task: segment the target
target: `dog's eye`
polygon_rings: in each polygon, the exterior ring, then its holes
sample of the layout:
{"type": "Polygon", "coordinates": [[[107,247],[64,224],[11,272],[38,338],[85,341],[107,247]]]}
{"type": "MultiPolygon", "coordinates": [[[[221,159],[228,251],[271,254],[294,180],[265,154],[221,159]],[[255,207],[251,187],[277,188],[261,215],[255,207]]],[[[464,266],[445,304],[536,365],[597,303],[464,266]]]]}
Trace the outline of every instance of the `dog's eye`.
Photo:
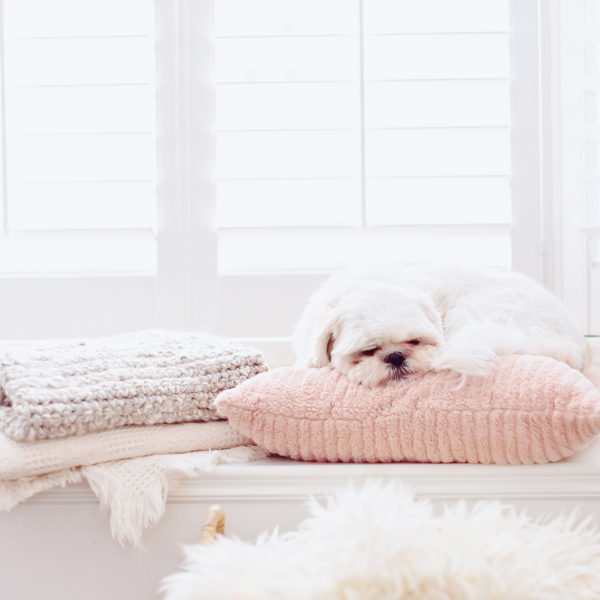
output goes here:
{"type": "Polygon", "coordinates": [[[366,356],[373,356],[378,349],[378,347],[375,347],[373,348],[361,351],[361,355],[366,356]]]}
{"type": "Polygon", "coordinates": [[[408,340],[407,343],[413,345],[419,345],[420,343],[420,339],[411,339],[413,340],[408,340]]]}

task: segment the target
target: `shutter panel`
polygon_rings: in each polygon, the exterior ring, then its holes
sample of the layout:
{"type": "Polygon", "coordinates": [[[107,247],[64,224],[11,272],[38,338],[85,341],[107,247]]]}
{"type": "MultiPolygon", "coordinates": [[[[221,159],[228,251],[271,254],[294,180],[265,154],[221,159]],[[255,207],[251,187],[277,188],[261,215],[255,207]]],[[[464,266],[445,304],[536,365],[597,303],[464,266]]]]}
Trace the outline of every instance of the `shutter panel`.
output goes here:
{"type": "Polygon", "coordinates": [[[508,0],[410,1],[389,0],[300,2],[296,0],[262,0],[250,8],[244,0],[216,0],[217,155],[219,246],[220,273],[327,271],[354,261],[383,256],[414,260],[451,260],[510,266],[508,0]]]}
{"type": "Polygon", "coordinates": [[[0,242],[15,249],[0,259],[0,270],[16,271],[27,266],[34,271],[153,270],[155,257],[152,230],[155,226],[156,198],[154,2],[147,0],[3,0],[3,72],[6,213],[9,236],[0,242]],[[26,255],[17,257],[17,248],[26,255]],[[50,233],[60,231],[60,239],[50,233]],[[87,235],[77,233],[86,229],[87,235]]]}

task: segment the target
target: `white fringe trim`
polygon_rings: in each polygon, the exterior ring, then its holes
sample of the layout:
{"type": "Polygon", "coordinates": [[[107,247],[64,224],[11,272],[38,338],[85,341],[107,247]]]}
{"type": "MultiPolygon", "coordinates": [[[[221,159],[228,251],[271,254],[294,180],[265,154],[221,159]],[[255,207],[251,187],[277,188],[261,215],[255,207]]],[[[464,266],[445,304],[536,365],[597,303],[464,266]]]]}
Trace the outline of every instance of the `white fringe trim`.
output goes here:
{"type": "Polygon", "coordinates": [[[220,464],[251,461],[265,458],[268,454],[264,449],[254,446],[243,446],[230,449],[169,455],[160,455],[107,463],[82,468],[83,475],[100,502],[101,510],[109,515],[112,536],[122,545],[140,546],[145,530],[155,525],[164,516],[168,492],[176,487],[182,479],[196,477],[203,473],[214,471],[215,467],[220,464]]]}
{"type": "Polygon", "coordinates": [[[254,461],[267,457],[269,452],[256,446],[239,446],[230,449],[159,455],[101,463],[90,466],[59,471],[45,475],[13,480],[0,480],[0,511],[8,511],[35,494],[85,479],[94,493],[99,499],[101,510],[109,516],[112,536],[122,545],[140,546],[144,531],[158,523],[165,511],[168,492],[173,489],[185,478],[193,478],[212,471],[220,464],[254,461]]]}
{"type": "Polygon", "coordinates": [[[68,469],[41,476],[36,476],[24,478],[16,480],[0,480],[0,512],[5,512],[10,510],[22,502],[37,494],[51,489],[57,487],[64,487],[69,484],[80,482],[82,479],[82,475],[79,469],[68,469]]]}

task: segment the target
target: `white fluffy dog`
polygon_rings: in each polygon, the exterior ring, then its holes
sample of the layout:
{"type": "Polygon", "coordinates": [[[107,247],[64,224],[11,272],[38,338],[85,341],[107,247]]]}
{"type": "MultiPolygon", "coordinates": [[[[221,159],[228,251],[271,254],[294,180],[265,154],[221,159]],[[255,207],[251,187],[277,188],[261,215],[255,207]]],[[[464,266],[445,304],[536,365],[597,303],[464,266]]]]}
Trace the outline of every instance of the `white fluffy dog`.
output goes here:
{"type": "Polygon", "coordinates": [[[345,270],[332,275],[311,298],[296,328],[294,342],[298,366],[319,367],[330,365],[356,382],[372,386],[381,385],[409,374],[448,369],[464,374],[484,375],[495,357],[513,353],[544,355],[566,363],[577,370],[583,370],[590,362],[590,353],[585,338],[568,312],[552,294],[535,282],[520,274],[488,269],[412,265],[389,268],[379,271],[345,270]]]}

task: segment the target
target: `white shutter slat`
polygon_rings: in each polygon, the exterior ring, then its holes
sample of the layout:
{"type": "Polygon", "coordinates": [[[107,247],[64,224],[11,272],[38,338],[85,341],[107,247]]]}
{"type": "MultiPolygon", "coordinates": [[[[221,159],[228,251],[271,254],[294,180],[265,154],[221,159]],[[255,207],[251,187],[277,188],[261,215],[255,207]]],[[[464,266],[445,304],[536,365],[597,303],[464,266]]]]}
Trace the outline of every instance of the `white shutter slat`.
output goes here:
{"type": "Polygon", "coordinates": [[[503,0],[449,0],[418,0],[368,0],[364,5],[364,19],[366,33],[393,33],[402,32],[409,33],[471,31],[508,31],[508,3],[503,0]]]}
{"type": "Polygon", "coordinates": [[[142,37],[88,38],[9,39],[5,41],[5,75],[8,86],[30,85],[41,86],[71,85],[126,84],[137,82],[145,83],[153,80],[154,75],[153,58],[153,41],[150,36],[142,37]]]}
{"type": "Polygon", "coordinates": [[[231,82],[346,81],[353,79],[354,39],[349,36],[329,36],[323,37],[295,38],[291,37],[271,38],[236,38],[216,40],[216,75],[218,83],[231,82]]]}
{"type": "Polygon", "coordinates": [[[304,0],[300,3],[296,0],[218,0],[216,4],[215,16],[217,36],[269,35],[338,34],[353,32],[355,25],[356,13],[351,9],[356,6],[356,0],[304,0]]]}
{"type": "Polygon", "coordinates": [[[154,154],[150,134],[136,134],[123,134],[23,135],[11,137],[8,149],[7,165],[10,181],[78,181],[119,180],[145,180],[152,179],[154,174],[154,154]]]}
{"type": "Polygon", "coordinates": [[[53,272],[60,266],[60,271],[66,273],[88,274],[92,272],[107,274],[115,271],[115,265],[119,264],[119,271],[123,273],[152,273],[155,269],[154,239],[150,231],[134,230],[91,231],[74,231],[48,232],[42,231],[13,233],[10,237],[0,237],[0,272],[7,274],[39,274],[53,272]]]}
{"type": "Polygon", "coordinates": [[[18,88],[11,91],[10,123],[7,124],[11,131],[34,133],[79,133],[88,132],[147,131],[154,118],[154,92],[151,85],[131,85],[125,86],[57,87],[47,88],[18,88]]]}
{"type": "Polygon", "coordinates": [[[354,229],[325,228],[317,229],[300,228],[221,230],[219,237],[219,269],[221,273],[272,272],[316,272],[332,270],[348,264],[380,263],[382,257],[407,261],[440,260],[440,249],[443,248],[443,260],[449,262],[455,261],[465,264],[509,266],[510,262],[510,246],[507,225],[495,225],[459,226],[445,225],[440,227],[413,227],[376,229],[366,232],[354,229]]]}
{"type": "Polygon", "coordinates": [[[365,115],[367,128],[398,127],[489,126],[509,125],[508,80],[474,80],[452,81],[437,81],[383,82],[367,83],[366,90],[367,101],[365,115]]]}
{"type": "Polygon", "coordinates": [[[360,226],[360,196],[356,178],[313,180],[309,179],[240,181],[220,181],[217,194],[218,221],[219,227],[276,227],[293,225],[302,226],[360,226]]]}
{"type": "Polygon", "coordinates": [[[375,80],[485,78],[506,78],[508,74],[508,34],[484,34],[428,35],[368,36],[365,41],[365,66],[367,79],[375,80]]]}
{"type": "Polygon", "coordinates": [[[247,178],[254,179],[275,177],[279,178],[302,177],[312,178],[319,177],[341,177],[356,176],[358,165],[358,153],[356,143],[355,132],[349,131],[276,131],[255,133],[221,133],[217,140],[217,178],[232,179],[247,178]]]}
{"type": "Polygon", "coordinates": [[[77,229],[154,228],[156,224],[155,212],[150,209],[148,199],[153,195],[153,181],[101,182],[87,182],[51,182],[14,184],[11,188],[12,205],[11,216],[11,226],[16,229],[42,230],[77,229]]]}
{"type": "Polygon", "coordinates": [[[218,108],[216,126],[218,131],[236,130],[281,129],[349,128],[355,126],[358,107],[356,102],[349,101],[356,89],[352,84],[342,83],[307,83],[303,84],[270,84],[254,85],[242,84],[222,85],[218,87],[216,100],[218,108]]]}
{"type": "Polygon", "coordinates": [[[511,219],[511,203],[508,177],[469,178],[463,177],[441,177],[437,178],[425,177],[381,180],[373,179],[367,181],[367,195],[371,199],[367,207],[367,221],[369,225],[434,224],[467,224],[488,223],[509,224],[511,219]]]}
{"type": "Polygon", "coordinates": [[[366,168],[367,176],[386,176],[469,175],[473,176],[486,175],[506,175],[509,171],[509,141],[507,128],[473,129],[425,129],[389,131],[383,130],[371,130],[367,135],[367,145],[369,149],[366,168]]]}
{"type": "Polygon", "coordinates": [[[13,37],[39,37],[118,35],[146,35],[154,28],[154,10],[147,0],[9,0],[4,2],[4,13],[13,37]]]}

